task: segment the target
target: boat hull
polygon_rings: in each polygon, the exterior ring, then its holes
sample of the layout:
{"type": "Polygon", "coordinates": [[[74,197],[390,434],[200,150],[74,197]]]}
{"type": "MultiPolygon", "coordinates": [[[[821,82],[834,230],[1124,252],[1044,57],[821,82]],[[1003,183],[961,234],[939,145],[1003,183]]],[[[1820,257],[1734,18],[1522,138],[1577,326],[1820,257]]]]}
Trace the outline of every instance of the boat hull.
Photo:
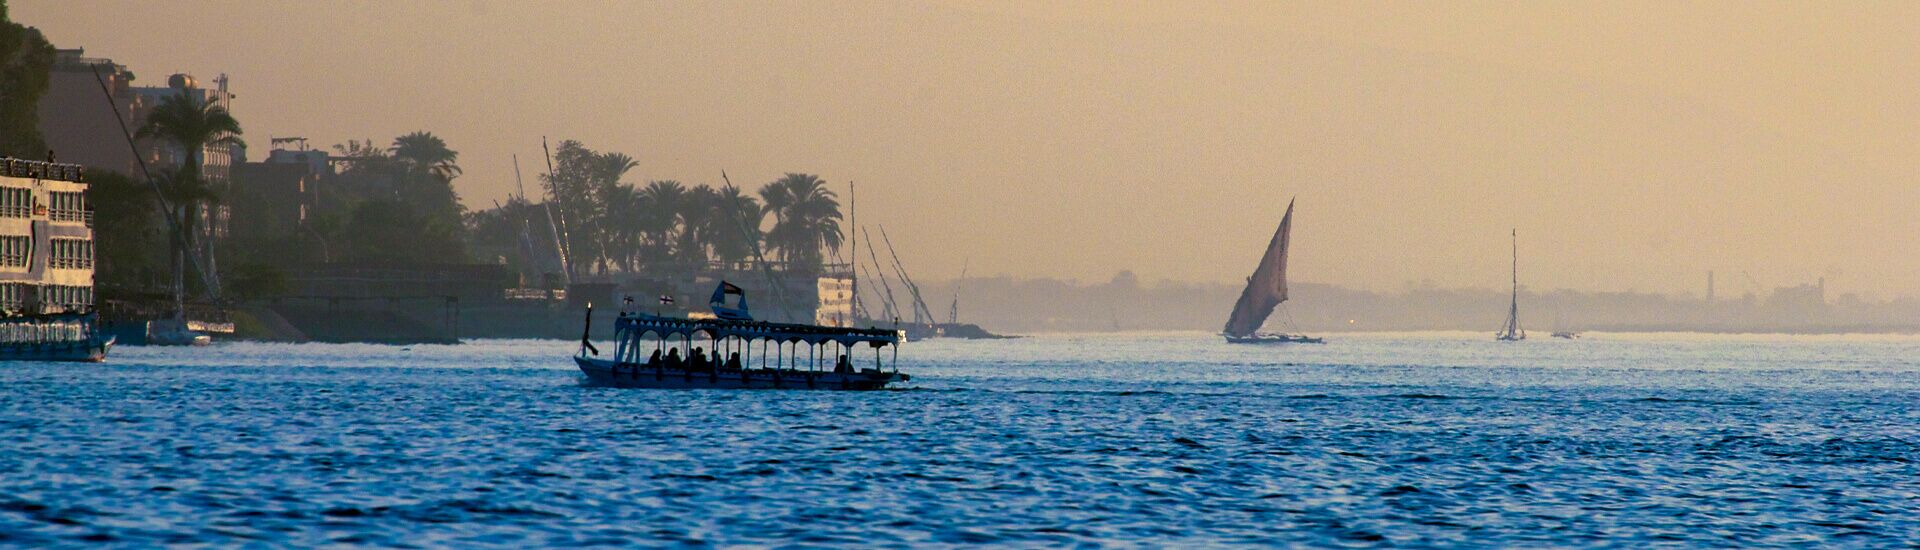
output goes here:
{"type": "Polygon", "coordinates": [[[1262,345],[1285,344],[1325,344],[1324,339],[1302,335],[1291,335],[1258,334],[1244,337],[1227,335],[1223,336],[1229,344],[1257,344],[1262,345]]]}
{"type": "Polygon", "coordinates": [[[762,369],[736,369],[694,370],[666,367],[658,367],[575,356],[576,363],[591,385],[630,388],[690,389],[794,389],[866,391],[885,389],[889,383],[909,381],[909,375],[868,369],[849,373],[817,371],[762,369]]]}
{"type": "Polygon", "coordinates": [[[104,362],[114,342],[111,337],[104,340],[30,344],[0,344],[0,361],[46,361],[69,362],[104,362]]]}

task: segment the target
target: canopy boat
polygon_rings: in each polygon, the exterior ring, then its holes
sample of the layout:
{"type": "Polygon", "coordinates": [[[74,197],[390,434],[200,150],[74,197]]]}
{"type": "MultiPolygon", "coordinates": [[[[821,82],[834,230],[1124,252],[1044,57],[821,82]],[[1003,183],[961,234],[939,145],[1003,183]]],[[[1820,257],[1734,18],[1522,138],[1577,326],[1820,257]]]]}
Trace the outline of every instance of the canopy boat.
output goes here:
{"type": "Polygon", "coordinates": [[[1526,339],[1526,332],[1520,328],[1517,317],[1517,230],[1514,230],[1512,237],[1513,245],[1512,292],[1509,313],[1506,323],[1500,332],[1496,334],[1496,339],[1500,341],[1518,341],[1526,339]]]}
{"type": "Polygon", "coordinates": [[[898,330],[866,329],[756,321],[750,318],[741,289],[722,281],[713,301],[716,319],[686,319],[623,311],[615,320],[615,344],[612,355],[603,359],[588,338],[591,331],[591,305],[588,309],[588,321],[575,362],[592,384],[620,387],[667,388],[876,390],[911,378],[897,370],[898,330]],[[855,367],[862,345],[873,351],[871,366],[855,367]],[[738,294],[742,297],[734,308],[723,305],[726,294],[738,294]],[[891,359],[883,359],[882,348],[890,348],[891,359]]]}
{"type": "Polygon", "coordinates": [[[1286,272],[1293,204],[1290,200],[1288,209],[1254,273],[1250,277],[1223,330],[1223,335],[1228,343],[1245,344],[1308,343],[1324,343],[1323,339],[1300,334],[1270,333],[1258,332],[1275,309],[1287,299],[1286,272]]]}

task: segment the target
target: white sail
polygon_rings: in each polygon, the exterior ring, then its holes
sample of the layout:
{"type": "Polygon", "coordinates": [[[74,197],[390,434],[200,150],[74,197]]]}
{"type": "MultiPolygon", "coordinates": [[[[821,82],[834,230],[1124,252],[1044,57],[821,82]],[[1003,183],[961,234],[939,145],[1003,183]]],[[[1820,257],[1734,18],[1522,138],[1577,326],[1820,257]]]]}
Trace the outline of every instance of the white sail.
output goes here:
{"type": "Polygon", "coordinates": [[[1497,340],[1514,341],[1526,339],[1525,331],[1519,327],[1517,312],[1517,229],[1512,234],[1513,241],[1512,288],[1509,315],[1503,328],[1497,335],[1497,340]]]}
{"type": "Polygon", "coordinates": [[[1238,337],[1250,336],[1258,330],[1276,307],[1287,299],[1286,271],[1293,204],[1290,200],[1288,209],[1260,262],[1238,300],[1224,328],[1225,334],[1238,337]]]}

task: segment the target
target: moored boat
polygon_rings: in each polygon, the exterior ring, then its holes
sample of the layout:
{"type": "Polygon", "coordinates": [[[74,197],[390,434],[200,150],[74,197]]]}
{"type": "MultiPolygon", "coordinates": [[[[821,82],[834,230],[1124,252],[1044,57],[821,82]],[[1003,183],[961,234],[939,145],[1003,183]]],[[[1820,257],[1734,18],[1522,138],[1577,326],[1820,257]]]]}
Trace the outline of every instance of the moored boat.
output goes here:
{"type": "MultiPolygon", "coordinates": [[[[743,298],[737,308],[718,305],[722,291],[716,291],[715,311],[726,311],[726,317],[707,319],[674,318],[623,311],[614,322],[615,345],[610,356],[603,358],[589,340],[590,324],[573,359],[591,384],[620,387],[662,388],[874,390],[883,389],[889,384],[911,380],[897,370],[898,330],[830,327],[815,325],[753,321],[746,311],[743,298]],[[872,364],[856,357],[872,350],[872,364]]],[[[738,293],[738,287],[721,283],[728,293],[738,293]]]]}
{"type": "Polygon", "coordinates": [[[0,158],[0,361],[103,361],[115,340],[100,324],[94,305],[94,271],[93,210],[89,204],[84,169],[79,165],[0,158]]]}
{"type": "Polygon", "coordinates": [[[99,327],[96,313],[89,312],[15,316],[0,319],[0,361],[44,361],[103,362],[115,339],[99,327]]]}

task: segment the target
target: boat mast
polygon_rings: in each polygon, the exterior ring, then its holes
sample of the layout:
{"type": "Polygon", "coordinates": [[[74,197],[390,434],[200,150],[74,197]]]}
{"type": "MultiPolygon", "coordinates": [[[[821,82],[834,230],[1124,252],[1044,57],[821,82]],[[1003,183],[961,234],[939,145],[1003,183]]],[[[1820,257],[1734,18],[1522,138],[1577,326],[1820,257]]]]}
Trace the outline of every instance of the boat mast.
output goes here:
{"type": "MultiPolygon", "coordinates": [[[[856,267],[858,260],[858,234],[854,231],[849,231],[849,274],[851,295],[850,313],[855,319],[866,315],[861,305],[858,283],[858,271],[856,267]]],[[[849,179],[849,202],[848,206],[849,214],[849,225],[855,228],[859,227],[857,223],[857,199],[855,182],[849,179]]]]}
{"type": "Polygon", "coordinates": [[[558,188],[559,184],[554,171],[551,152],[545,136],[542,137],[542,145],[549,173],[548,192],[544,205],[550,228],[554,236],[555,248],[559,255],[562,273],[565,279],[563,283],[570,287],[575,275],[570,250],[570,245],[563,211],[556,226],[552,205],[559,197],[558,188]]]}
{"type": "Polygon", "coordinates": [[[1520,336],[1517,318],[1517,229],[1513,229],[1511,234],[1512,242],[1512,281],[1509,318],[1506,325],[1504,337],[1511,339],[1520,336]]]}
{"type": "MultiPolygon", "coordinates": [[[[766,282],[771,289],[781,314],[789,318],[795,318],[786,297],[783,286],[783,280],[776,278],[770,266],[763,255],[758,239],[747,220],[735,209],[729,208],[734,214],[737,225],[745,239],[750,245],[750,249],[761,271],[766,282]]],[[[721,173],[726,190],[737,190],[723,169],[721,173]]]]}
{"type": "Polygon", "coordinates": [[[924,300],[919,288],[906,272],[903,265],[899,259],[884,226],[880,226],[882,233],[883,242],[887,245],[897,274],[907,288],[913,300],[915,324],[937,324],[937,319],[924,300]]]}
{"type": "Polygon", "coordinates": [[[872,244],[873,240],[862,226],[859,231],[865,234],[872,265],[874,265],[875,273],[879,279],[885,292],[884,297],[884,303],[889,313],[890,320],[897,322],[900,314],[896,299],[892,291],[891,286],[885,275],[884,268],[877,258],[877,254],[872,244]]]}

